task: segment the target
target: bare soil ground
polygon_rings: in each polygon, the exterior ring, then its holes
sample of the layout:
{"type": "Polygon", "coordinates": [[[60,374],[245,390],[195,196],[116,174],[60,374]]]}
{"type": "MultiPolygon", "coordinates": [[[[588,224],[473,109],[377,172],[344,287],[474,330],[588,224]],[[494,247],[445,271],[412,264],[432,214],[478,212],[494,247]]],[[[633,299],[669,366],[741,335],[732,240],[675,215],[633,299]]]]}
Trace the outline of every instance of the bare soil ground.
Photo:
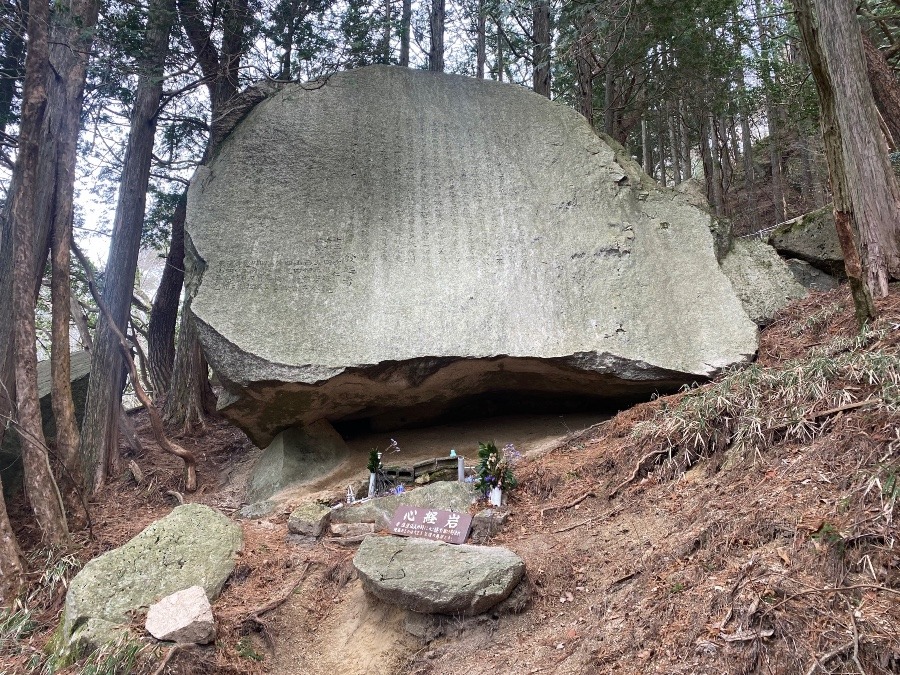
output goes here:
{"type": "MultiPolygon", "coordinates": [[[[219,636],[215,646],[178,651],[158,670],[169,649],[148,650],[138,669],[170,673],[409,673],[434,675],[476,673],[900,673],[900,416],[891,383],[900,362],[900,291],[880,303],[883,319],[858,342],[848,293],[840,289],[795,303],[764,331],[757,365],[736,384],[763,395],[766,377],[775,383],[776,403],[738,412],[727,406],[728,386],[720,382],[635,407],[588,431],[568,435],[518,465],[521,487],[511,495],[509,524],[490,543],[509,547],[525,559],[530,599],[507,610],[468,619],[444,617],[427,641],[406,631],[407,614],[366,597],[354,576],[350,551],[323,542],[307,549],[286,540],[285,513],[243,523],[246,543],[233,575],[215,606],[219,636]],[[828,383],[794,406],[790,393],[822,370],[828,383]],[[868,371],[830,370],[858,351],[882,366],[868,371]],[[671,419],[687,419],[699,400],[710,407],[703,427],[674,427],[671,419]],[[745,429],[757,429],[754,442],[737,442],[745,429]]],[[[170,510],[180,479],[180,466],[154,448],[142,417],[137,417],[148,451],[137,460],[147,477],[140,486],[128,475],[109,486],[92,507],[94,538],[82,535],[81,561],[118,545],[170,510]]],[[[254,455],[242,434],[222,422],[211,422],[205,435],[178,440],[200,455],[200,491],[183,497],[232,512],[240,505],[239,485],[254,455]]],[[[63,597],[59,591],[41,600],[38,628],[0,658],[0,670],[19,672],[47,638],[63,597]]],[[[14,512],[25,546],[35,540],[22,504],[14,512]]]]}

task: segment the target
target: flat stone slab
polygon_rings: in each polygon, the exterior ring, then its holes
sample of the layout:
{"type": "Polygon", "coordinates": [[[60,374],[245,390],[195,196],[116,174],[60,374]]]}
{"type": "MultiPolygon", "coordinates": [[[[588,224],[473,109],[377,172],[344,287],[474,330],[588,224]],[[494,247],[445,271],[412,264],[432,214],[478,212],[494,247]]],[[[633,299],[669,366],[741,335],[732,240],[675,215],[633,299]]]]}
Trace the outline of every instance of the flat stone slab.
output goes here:
{"type": "Polygon", "coordinates": [[[373,66],[330,76],[324,84],[287,86],[258,105],[234,130],[210,165],[199,168],[189,191],[186,230],[187,284],[203,350],[226,390],[219,400],[220,410],[262,448],[281,430],[325,417],[333,422],[366,419],[381,428],[433,421],[468,406],[483,411],[486,406],[557,403],[624,403],[702,379],[754,356],[758,333],[719,267],[714,249],[712,216],[675,191],[662,189],[597,134],[576,111],[517,86],[399,67],[373,66]]]}
{"type": "Polygon", "coordinates": [[[525,563],[514,553],[505,548],[467,545],[456,545],[429,540],[391,536],[370,536],[363,541],[353,561],[365,590],[384,601],[419,613],[473,615],[487,611],[508,597],[525,574],[525,563]]]}
{"type": "Polygon", "coordinates": [[[167,596],[149,607],[145,623],[146,630],[156,639],[181,643],[209,644],[215,637],[215,625],[211,606],[204,589],[199,586],[193,586],[167,596]]]}
{"type": "Polygon", "coordinates": [[[118,631],[127,627],[133,614],[172,593],[193,586],[201,587],[209,600],[215,599],[234,567],[236,554],[242,545],[242,529],[220,513],[204,505],[190,504],[177,507],[166,517],[153,523],[124,545],[89,561],[70,583],[66,597],[62,621],[53,649],[62,655],[82,647],[93,648],[115,639],[118,631]]]}

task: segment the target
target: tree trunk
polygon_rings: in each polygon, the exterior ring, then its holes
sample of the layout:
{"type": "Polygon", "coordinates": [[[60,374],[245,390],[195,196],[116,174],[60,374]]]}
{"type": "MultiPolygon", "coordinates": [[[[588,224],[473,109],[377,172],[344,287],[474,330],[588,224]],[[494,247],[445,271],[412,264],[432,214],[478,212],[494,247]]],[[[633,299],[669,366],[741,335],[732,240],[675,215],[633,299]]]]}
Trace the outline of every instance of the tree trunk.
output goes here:
{"type": "Polygon", "coordinates": [[[550,68],[551,48],[550,9],[549,0],[533,0],[533,88],[535,92],[547,98],[551,98],[551,72],[550,68]]]}
{"type": "Polygon", "coordinates": [[[476,27],[476,79],[484,79],[485,75],[486,59],[486,19],[485,0],[478,0],[477,6],[476,27]]]}
{"type": "Polygon", "coordinates": [[[411,0],[403,0],[401,19],[400,34],[401,47],[399,65],[405,67],[409,67],[410,43],[411,21],[412,10],[411,9],[411,0]]]}
{"type": "Polygon", "coordinates": [[[893,147],[897,148],[900,143],[900,85],[894,72],[888,64],[883,54],[871,41],[863,30],[861,34],[864,48],[867,74],[874,98],[875,103],[890,133],[893,147]]]}
{"type": "Polygon", "coordinates": [[[27,7],[18,7],[18,11],[8,18],[9,32],[3,40],[3,55],[0,59],[0,134],[5,133],[10,124],[14,122],[13,109],[17,86],[24,75],[24,65],[25,45],[23,37],[26,29],[25,23],[27,7]]]}
{"type": "Polygon", "coordinates": [[[760,0],[755,0],[756,19],[760,42],[762,80],[765,94],[766,112],[769,130],[769,156],[771,168],[772,193],[775,209],[775,217],[776,223],[782,223],[786,218],[782,175],[780,138],[780,123],[779,114],[771,93],[774,87],[774,83],[772,78],[769,36],[760,0]]]}
{"type": "Polygon", "coordinates": [[[385,10],[382,43],[383,41],[382,54],[382,62],[385,64],[390,64],[392,27],[392,0],[384,0],[385,4],[385,10]]]}
{"type": "Polygon", "coordinates": [[[610,55],[605,66],[604,89],[604,132],[610,136],[614,136],[615,128],[615,79],[610,55]]]}
{"type": "Polygon", "coordinates": [[[641,118],[641,133],[642,155],[642,162],[644,173],[651,177],[654,176],[653,164],[651,158],[652,154],[650,146],[648,126],[645,118],[641,118]]]}
{"type": "MultiPolygon", "coordinates": [[[[49,54],[51,76],[47,82],[47,111],[41,130],[35,201],[34,236],[31,243],[34,266],[30,271],[34,300],[38,294],[50,245],[53,211],[58,201],[58,169],[61,165],[60,144],[72,130],[66,126],[69,118],[65,111],[81,111],[86,67],[98,14],[98,0],[71,0],[71,3],[55,4],[50,27],[49,54]]],[[[13,316],[13,257],[11,203],[8,199],[0,230],[0,317],[13,316]]],[[[9,419],[15,398],[13,321],[0,321],[0,419],[9,419]]],[[[14,194],[19,177],[14,172],[8,194],[14,194]]],[[[0,441],[5,428],[0,424],[0,441]]]]}
{"type": "MultiPolygon", "coordinates": [[[[124,160],[103,291],[103,301],[120,332],[126,330],[129,317],[142,230],[157,121],[157,113],[162,93],[162,78],[169,37],[175,14],[174,0],[151,0],[143,49],[143,62],[131,118],[131,126],[124,160]]],[[[104,484],[108,467],[118,451],[118,416],[121,406],[121,393],[124,387],[125,369],[117,338],[105,315],[101,315],[96,333],[82,434],[83,480],[87,491],[96,492],[104,484]]]]}
{"type": "Polygon", "coordinates": [[[183,433],[191,433],[196,426],[204,427],[206,414],[214,409],[214,405],[208,379],[208,366],[201,350],[196,328],[190,309],[191,296],[189,291],[185,299],[173,373],[173,383],[182,383],[173,389],[182,392],[180,396],[172,395],[167,398],[165,409],[165,418],[170,423],[180,426],[183,433]]]}
{"type": "Polygon", "coordinates": [[[184,278],[184,228],[186,212],[186,192],[179,200],[173,215],[170,246],[161,280],[152,304],[149,322],[148,341],[148,355],[150,375],[157,400],[166,395],[171,386],[172,372],[175,356],[175,330],[184,278]]]}
{"type": "Polygon", "coordinates": [[[499,18],[496,23],[496,57],[495,62],[497,77],[498,82],[504,82],[505,63],[505,59],[503,47],[504,33],[502,25],[499,18]]]}
{"type": "Polygon", "coordinates": [[[13,290],[13,314],[15,353],[15,377],[18,431],[21,442],[26,491],[45,542],[61,548],[69,543],[69,534],[61,498],[50,468],[43,431],[38,391],[33,271],[36,265],[34,246],[41,140],[41,130],[47,110],[47,77],[49,73],[48,5],[40,0],[31,3],[28,25],[28,48],[19,139],[19,152],[15,168],[16,178],[11,198],[11,211],[14,257],[13,290]]]}
{"type": "Polygon", "coordinates": [[[682,143],[683,158],[682,156],[683,175],[685,180],[693,178],[693,167],[691,153],[691,146],[690,131],[685,121],[684,106],[683,101],[679,100],[678,105],[678,113],[680,129],[680,136],[682,143]]]}
{"type": "Polygon", "coordinates": [[[593,93],[593,64],[592,39],[594,28],[594,17],[592,12],[586,10],[578,17],[578,35],[575,50],[577,85],[576,99],[579,112],[584,116],[592,127],[594,122],[593,114],[594,110],[593,93]]]}
{"type": "Polygon", "coordinates": [[[674,116],[671,111],[671,108],[667,102],[666,106],[669,141],[673,163],[673,182],[675,186],[680,185],[682,178],[680,140],[678,136],[678,130],[674,116]]]}
{"type": "Polygon", "coordinates": [[[848,3],[843,0],[796,0],[795,12],[819,96],[822,112],[822,126],[834,200],[835,219],[860,325],[876,315],[872,298],[887,295],[888,278],[900,276],[900,221],[898,217],[900,194],[888,160],[869,83],[865,75],[865,60],[859,27],[848,3]]]}
{"type": "Polygon", "coordinates": [[[11,607],[16,599],[22,586],[24,571],[21,554],[15,535],[10,522],[3,493],[2,482],[0,482],[0,606],[11,607]]]}
{"type": "Polygon", "coordinates": [[[657,120],[658,124],[657,129],[659,161],[659,178],[660,184],[666,188],[668,179],[667,175],[666,158],[666,142],[664,130],[664,121],[661,117],[657,120]]]}
{"type": "Polygon", "coordinates": [[[444,72],[444,41],[445,19],[445,0],[432,0],[430,14],[430,35],[429,70],[436,72],[444,72]]]}

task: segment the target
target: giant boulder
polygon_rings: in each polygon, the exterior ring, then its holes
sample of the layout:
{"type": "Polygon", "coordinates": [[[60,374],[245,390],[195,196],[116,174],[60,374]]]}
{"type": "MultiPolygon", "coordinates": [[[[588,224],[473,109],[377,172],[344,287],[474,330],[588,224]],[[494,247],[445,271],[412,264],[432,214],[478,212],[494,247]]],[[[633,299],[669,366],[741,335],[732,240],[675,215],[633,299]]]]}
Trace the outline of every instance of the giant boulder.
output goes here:
{"type": "Polygon", "coordinates": [[[769,242],[781,255],[802,260],[831,275],[841,277],[845,275],[843,256],[834,221],[833,206],[829,204],[825,207],[802,215],[781,224],[770,235],[769,242]]]}
{"type": "Polygon", "coordinates": [[[386,427],[434,418],[465,407],[483,412],[514,394],[518,404],[591,398],[618,403],[702,379],[755,354],[757,332],[716,261],[709,214],[673,191],[659,189],[601,139],[575,111],[519,87],[444,74],[375,66],[339,74],[312,85],[290,85],[259,104],[234,130],[211,163],[199,170],[189,190],[186,247],[191,308],[205,354],[225,387],[219,408],[262,447],[284,428],[325,417],[330,421],[362,419],[386,427]]]}

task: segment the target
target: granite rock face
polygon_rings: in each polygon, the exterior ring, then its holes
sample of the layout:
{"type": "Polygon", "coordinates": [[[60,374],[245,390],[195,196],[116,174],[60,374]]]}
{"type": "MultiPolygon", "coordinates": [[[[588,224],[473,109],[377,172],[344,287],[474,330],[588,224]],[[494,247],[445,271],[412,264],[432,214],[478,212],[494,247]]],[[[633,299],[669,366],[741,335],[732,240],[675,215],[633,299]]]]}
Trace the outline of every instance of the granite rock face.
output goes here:
{"type": "Polygon", "coordinates": [[[482,407],[484,398],[512,393],[530,400],[585,398],[622,402],[698,380],[752,357],[757,347],[756,329],[716,262],[711,216],[674,191],[660,189],[622,158],[573,110],[516,86],[403,68],[375,66],[333,75],[324,84],[287,86],[258,105],[234,130],[210,165],[199,170],[188,194],[186,280],[204,353],[226,389],[218,406],[262,448],[282,429],[326,418],[330,421],[368,419],[386,427],[437,418],[465,404],[482,407]]]}
{"type": "Polygon", "coordinates": [[[506,548],[465,545],[455,545],[423,539],[390,536],[382,537],[370,536],[363,541],[353,561],[365,590],[386,602],[420,613],[474,615],[487,611],[508,597],[523,577],[526,564],[514,553],[506,548]]]}
{"type": "Polygon", "coordinates": [[[193,586],[200,586],[210,600],[216,598],[234,567],[236,554],[242,545],[242,529],[220,513],[204,505],[190,504],[177,507],[166,517],[153,523],[124,545],[89,561],[69,584],[56,648],[62,655],[78,647],[92,648],[114,639],[118,630],[126,628],[131,620],[131,613],[149,605],[174,592],[193,586]]]}
{"type": "Polygon", "coordinates": [[[768,241],[782,256],[800,259],[809,263],[816,268],[834,276],[845,277],[843,256],[834,221],[833,206],[830,205],[785,222],[772,232],[768,241]]]}

